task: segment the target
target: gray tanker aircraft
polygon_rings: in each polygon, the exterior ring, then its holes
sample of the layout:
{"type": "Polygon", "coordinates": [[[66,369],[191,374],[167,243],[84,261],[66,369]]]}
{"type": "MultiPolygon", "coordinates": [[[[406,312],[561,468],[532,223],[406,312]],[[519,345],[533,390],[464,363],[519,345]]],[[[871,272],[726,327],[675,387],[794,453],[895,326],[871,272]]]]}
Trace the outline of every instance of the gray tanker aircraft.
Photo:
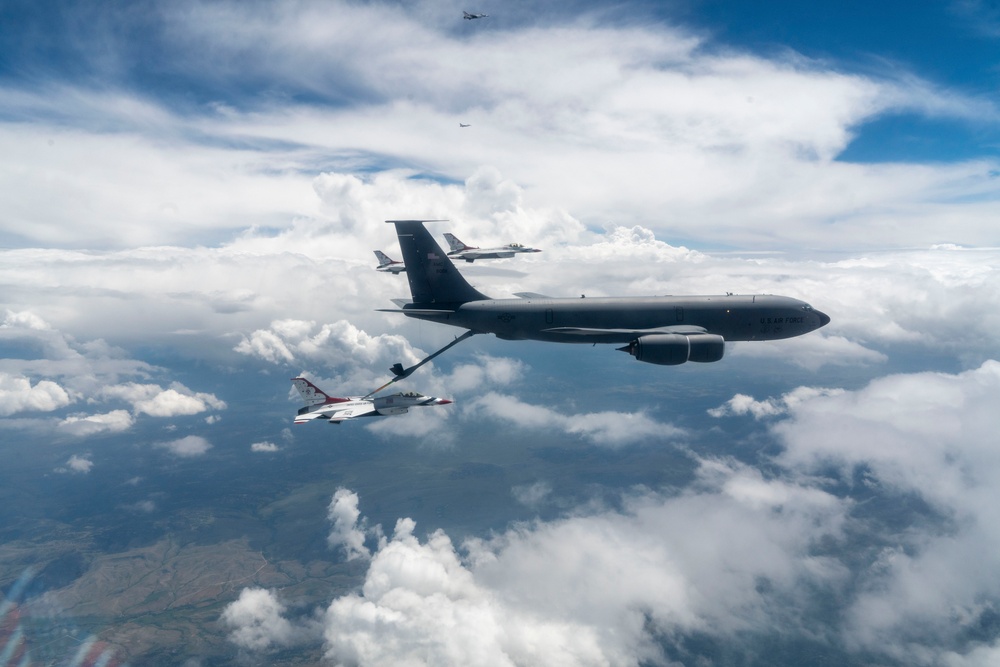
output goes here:
{"type": "Polygon", "coordinates": [[[831,318],[804,302],[790,297],[765,295],[669,296],[576,298],[553,298],[526,292],[517,299],[490,299],[469,284],[419,220],[386,221],[395,225],[413,300],[394,300],[400,311],[409,317],[460,327],[475,333],[491,333],[504,340],[534,340],[565,343],[624,344],[620,349],[642,362],[663,365],[719,361],[724,355],[725,341],[755,341],[785,339],[805,334],[827,325],[831,318]]]}

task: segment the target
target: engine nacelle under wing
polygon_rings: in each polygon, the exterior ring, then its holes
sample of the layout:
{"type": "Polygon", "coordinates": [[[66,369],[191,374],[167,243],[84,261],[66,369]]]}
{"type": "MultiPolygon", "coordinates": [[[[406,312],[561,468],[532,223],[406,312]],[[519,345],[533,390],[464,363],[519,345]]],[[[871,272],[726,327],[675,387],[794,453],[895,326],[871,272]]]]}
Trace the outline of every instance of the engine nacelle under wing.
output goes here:
{"type": "Polygon", "coordinates": [[[667,333],[665,334],[652,334],[641,336],[627,346],[619,349],[627,352],[641,362],[663,365],[678,365],[689,361],[703,363],[715,362],[723,359],[725,344],[723,336],[711,334],[701,334],[687,335],[667,333]]]}
{"type": "Polygon", "coordinates": [[[377,408],[376,411],[379,415],[394,415],[405,414],[409,411],[407,407],[384,407],[380,408],[377,408]]]}

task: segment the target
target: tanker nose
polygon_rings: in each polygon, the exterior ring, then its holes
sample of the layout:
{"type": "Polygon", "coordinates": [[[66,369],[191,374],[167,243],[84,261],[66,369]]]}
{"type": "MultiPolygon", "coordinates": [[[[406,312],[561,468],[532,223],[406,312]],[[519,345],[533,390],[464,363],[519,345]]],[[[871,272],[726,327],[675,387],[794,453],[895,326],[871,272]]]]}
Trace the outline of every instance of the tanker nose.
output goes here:
{"type": "Polygon", "coordinates": [[[829,316],[822,312],[817,310],[818,311],[814,311],[817,316],[819,320],[819,328],[820,328],[828,324],[831,320],[829,316]]]}

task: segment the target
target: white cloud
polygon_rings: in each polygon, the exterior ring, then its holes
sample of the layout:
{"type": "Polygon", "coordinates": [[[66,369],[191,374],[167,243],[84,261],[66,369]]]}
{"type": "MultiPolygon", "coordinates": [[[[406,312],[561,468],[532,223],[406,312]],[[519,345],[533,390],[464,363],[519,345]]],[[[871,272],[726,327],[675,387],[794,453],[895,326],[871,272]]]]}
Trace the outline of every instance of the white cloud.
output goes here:
{"type": "Polygon", "coordinates": [[[455,434],[448,429],[448,422],[455,405],[425,406],[409,410],[406,414],[389,416],[369,420],[365,427],[370,432],[386,440],[394,440],[402,438],[416,438],[421,440],[422,444],[435,449],[449,449],[455,444],[455,434]]]}
{"type": "Polygon", "coordinates": [[[131,403],[136,414],[145,414],[156,417],[169,417],[196,414],[214,409],[221,410],[227,407],[225,402],[217,398],[213,394],[194,392],[178,382],[166,389],[154,384],[127,383],[105,387],[99,392],[102,398],[116,398],[131,403]]]}
{"type": "Polygon", "coordinates": [[[413,347],[403,336],[392,334],[371,335],[343,319],[330,324],[318,325],[314,322],[299,320],[279,320],[271,323],[270,329],[254,331],[233,349],[242,354],[256,357],[272,363],[306,363],[323,365],[338,371],[338,375],[322,386],[325,391],[343,395],[362,395],[389,379],[389,367],[398,362],[408,367],[427,355],[413,347]]]}
{"type": "Polygon", "coordinates": [[[996,446],[996,406],[1000,391],[1000,362],[990,360],[978,368],[957,374],[919,373],[882,377],[855,391],[797,390],[775,402],[749,402],[739,411],[768,413],[768,403],[789,416],[770,426],[786,447],[777,462],[799,474],[829,474],[832,469],[849,481],[861,470],[867,483],[886,493],[917,497],[934,509],[943,525],[930,522],[910,527],[894,536],[869,565],[858,573],[858,593],[847,603],[842,631],[846,646],[882,652],[909,664],[973,664],[989,652],[962,639],[962,632],[975,632],[1000,601],[1000,582],[994,574],[1000,570],[1000,528],[995,520],[995,490],[1000,484],[1000,458],[996,446]],[[976,565],[970,568],[968,554],[976,554],[976,565]],[[963,645],[957,653],[943,648],[963,645]]]}
{"type": "Polygon", "coordinates": [[[738,343],[731,346],[730,356],[792,361],[795,365],[816,372],[826,366],[856,366],[883,363],[888,360],[887,355],[867,348],[863,345],[840,336],[832,336],[818,333],[787,340],[746,343],[738,343]]]}
{"type": "Polygon", "coordinates": [[[173,455],[186,458],[200,456],[206,453],[212,446],[206,439],[200,436],[186,436],[186,437],[175,440],[157,444],[157,447],[165,449],[173,455]]]}
{"type": "Polygon", "coordinates": [[[776,399],[770,398],[760,401],[755,400],[752,396],[738,394],[721,406],[707,410],[708,414],[715,418],[751,414],[757,419],[784,415],[791,409],[810,399],[820,396],[838,395],[843,393],[843,389],[834,389],[803,387],[799,387],[776,399]]]}
{"type": "Polygon", "coordinates": [[[0,416],[8,416],[19,412],[30,411],[50,412],[68,405],[72,402],[67,392],[55,382],[44,380],[39,381],[32,387],[29,378],[0,372],[0,416]]]}
{"type": "Polygon", "coordinates": [[[366,531],[363,520],[359,525],[360,512],[358,508],[359,497],[356,493],[344,488],[338,488],[331,500],[328,509],[328,519],[333,525],[327,539],[328,545],[332,548],[343,548],[348,561],[360,558],[366,559],[370,557],[370,552],[365,545],[366,531]]]}
{"type": "Polygon", "coordinates": [[[57,425],[58,430],[78,437],[84,437],[104,433],[115,433],[127,430],[134,424],[134,419],[128,411],[122,410],[114,410],[110,412],[90,415],[82,414],[68,416],[57,425]]]}
{"type": "MultiPolygon", "coordinates": [[[[702,631],[721,636],[762,628],[782,614],[778,600],[795,605],[798,585],[835,586],[844,572],[835,562],[808,552],[821,539],[839,539],[846,505],[824,492],[761,478],[760,474],[730,462],[705,461],[702,476],[703,490],[669,498],[650,493],[629,498],[623,511],[600,512],[512,528],[487,541],[470,540],[464,558],[443,531],[435,531],[423,543],[414,535],[415,522],[400,518],[391,539],[374,554],[361,593],[342,596],[331,603],[326,614],[326,656],[332,662],[366,664],[637,664],[661,660],[658,640],[679,631],[702,631]]],[[[788,611],[786,623],[803,623],[788,611]]]]}
{"type": "MultiPolygon", "coordinates": [[[[145,362],[128,358],[124,351],[98,339],[81,342],[50,325],[31,311],[8,311],[0,330],[0,337],[26,347],[25,359],[12,356],[0,360],[0,417],[28,411],[52,412],[86,398],[88,405],[115,401],[126,401],[134,408],[135,415],[174,416],[227,408],[226,404],[211,394],[195,392],[175,381],[167,390],[156,384],[120,383],[123,378],[145,378],[164,371],[145,362]],[[29,374],[57,378],[59,382],[46,379],[31,385],[29,374]]],[[[116,409],[100,414],[71,414],[57,422],[55,428],[59,431],[82,437],[126,430],[134,424],[134,416],[123,410],[116,409]]],[[[38,420],[34,420],[39,428],[46,429],[38,420]]]]}
{"type": "Polygon", "coordinates": [[[526,364],[519,360],[508,358],[500,358],[482,354],[476,356],[476,364],[460,364],[455,366],[445,381],[446,386],[453,392],[464,392],[483,389],[487,386],[500,386],[509,385],[521,379],[526,371],[526,364]]]}
{"type": "Polygon", "coordinates": [[[86,474],[90,472],[94,464],[87,456],[81,456],[73,454],[66,462],[64,467],[56,468],[55,471],[61,473],[67,473],[86,474]]]}
{"type": "MultiPolygon", "coordinates": [[[[695,482],[677,493],[638,491],[624,497],[619,510],[590,505],[559,519],[514,525],[486,540],[472,538],[458,548],[440,529],[421,541],[411,519],[400,519],[390,540],[382,540],[372,554],[362,591],[334,599],[325,613],[325,650],[331,662],[365,664],[466,662],[504,664],[639,664],[663,661],[662,644],[695,633],[739,642],[778,627],[795,636],[818,637],[847,652],[861,650],[911,664],[987,665],[995,646],[962,639],[962,633],[979,628],[1000,598],[995,552],[1000,554],[992,491],[1000,484],[1000,459],[995,446],[995,403],[1000,391],[1000,362],[991,361],[960,374],[924,373],[884,377],[857,391],[802,388],[763,402],[747,397],[727,403],[719,413],[771,418],[769,427],[786,445],[769,474],[729,459],[701,459],[695,482]],[[869,530],[852,500],[828,491],[831,464],[850,482],[859,466],[866,470],[866,483],[919,496],[940,512],[946,525],[908,524],[881,536],[888,544],[879,553],[859,552],[851,541],[869,530]],[[842,621],[831,625],[826,601],[844,599],[842,621]],[[859,568],[840,559],[838,552],[871,562],[859,568]],[[968,567],[968,553],[976,553],[982,566],[968,567]]],[[[336,515],[346,534],[363,541],[356,494],[341,489],[336,515]]],[[[515,496],[534,503],[551,493],[549,485],[514,488],[515,496]]]]}
{"type": "Polygon", "coordinates": [[[641,412],[628,413],[611,411],[576,414],[564,414],[548,408],[525,403],[512,396],[492,392],[470,401],[466,413],[474,418],[487,417],[511,422],[523,428],[534,429],[557,429],[571,435],[576,435],[599,445],[613,447],[653,439],[672,439],[684,434],[683,429],[653,420],[641,412]]]}
{"type": "Polygon", "coordinates": [[[274,443],[267,441],[260,442],[256,442],[251,444],[251,452],[275,452],[279,450],[279,447],[274,443]]]}
{"type": "Polygon", "coordinates": [[[161,392],[151,399],[134,403],[137,412],[157,417],[165,417],[196,414],[211,409],[225,409],[226,404],[213,395],[204,393],[186,394],[172,388],[161,392]]]}
{"type": "Polygon", "coordinates": [[[51,329],[50,325],[37,315],[29,311],[23,311],[17,312],[6,310],[3,324],[0,324],[0,329],[25,328],[40,331],[45,331],[51,329]]]}
{"type": "Polygon", "coordinates": [[[229,636],[230,641],[243,648],[258,651],[272,647],[291,644],[295,639],[296,631],[288,620],[282,616],[286,610],[273,591],[259,588],[244,588],[238,599],[226,606],[221,617],[222,623],[231,629],[229,636]]]}

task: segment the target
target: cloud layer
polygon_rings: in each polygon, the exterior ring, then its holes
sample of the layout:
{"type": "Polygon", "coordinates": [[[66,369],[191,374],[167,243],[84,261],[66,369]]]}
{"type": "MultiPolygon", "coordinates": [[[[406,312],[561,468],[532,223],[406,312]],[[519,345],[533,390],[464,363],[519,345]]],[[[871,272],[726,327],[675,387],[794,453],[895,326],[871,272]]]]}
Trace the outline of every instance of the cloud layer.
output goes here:
{"type": "Polygon", "coordinates": [[[985,665],[998,648],[968,638],[1000,600],[990,554],[1000,535],[994,527],[991,494],[1000,474],[1000,459],[993,454],[993,406],[1000,391],[1000,363],[992,362],[960,374],[922,373],[886,377],[854,391],[801,388],[780,399],[731,401],[723,414],[768,417],[767,429],[781,444],[771,475],[730,458],[701,458],[694,483],[674,494],[642,489],[622,495],[620,508],[582,507],[561,518],[511,526],[489,538],[471,538],[458,546],[440,529],[420,539],[412,519],[399,519],[392,533],[369,552],[357,494],[341,488],[330,503],[331,546],[344,549],[346,558],[371,558],[361,591],[334,599],[324,614],[324,643],[327,659],[336,664],[439,664],[443,661],[500,664],[638,664],[695,659],[683,638],[701,636],[720,641],[739,641],[751,653],[776,631],[825,644],[844,654],[878,655],[912,664],[985,665]],[[880,524],[877,536],[868,525],[875,519],[856,498],[875,488],[885,498],[917,496],[934,510],[916,522],[880,524]],[[866,483],[861,489],[834,492],[830,476],[848,485],[861,469],[866,483]],[[984,567],[965,567],[972,552],[984,567]],[[831,618],[830,600],[839,600],[831,618]]]}

